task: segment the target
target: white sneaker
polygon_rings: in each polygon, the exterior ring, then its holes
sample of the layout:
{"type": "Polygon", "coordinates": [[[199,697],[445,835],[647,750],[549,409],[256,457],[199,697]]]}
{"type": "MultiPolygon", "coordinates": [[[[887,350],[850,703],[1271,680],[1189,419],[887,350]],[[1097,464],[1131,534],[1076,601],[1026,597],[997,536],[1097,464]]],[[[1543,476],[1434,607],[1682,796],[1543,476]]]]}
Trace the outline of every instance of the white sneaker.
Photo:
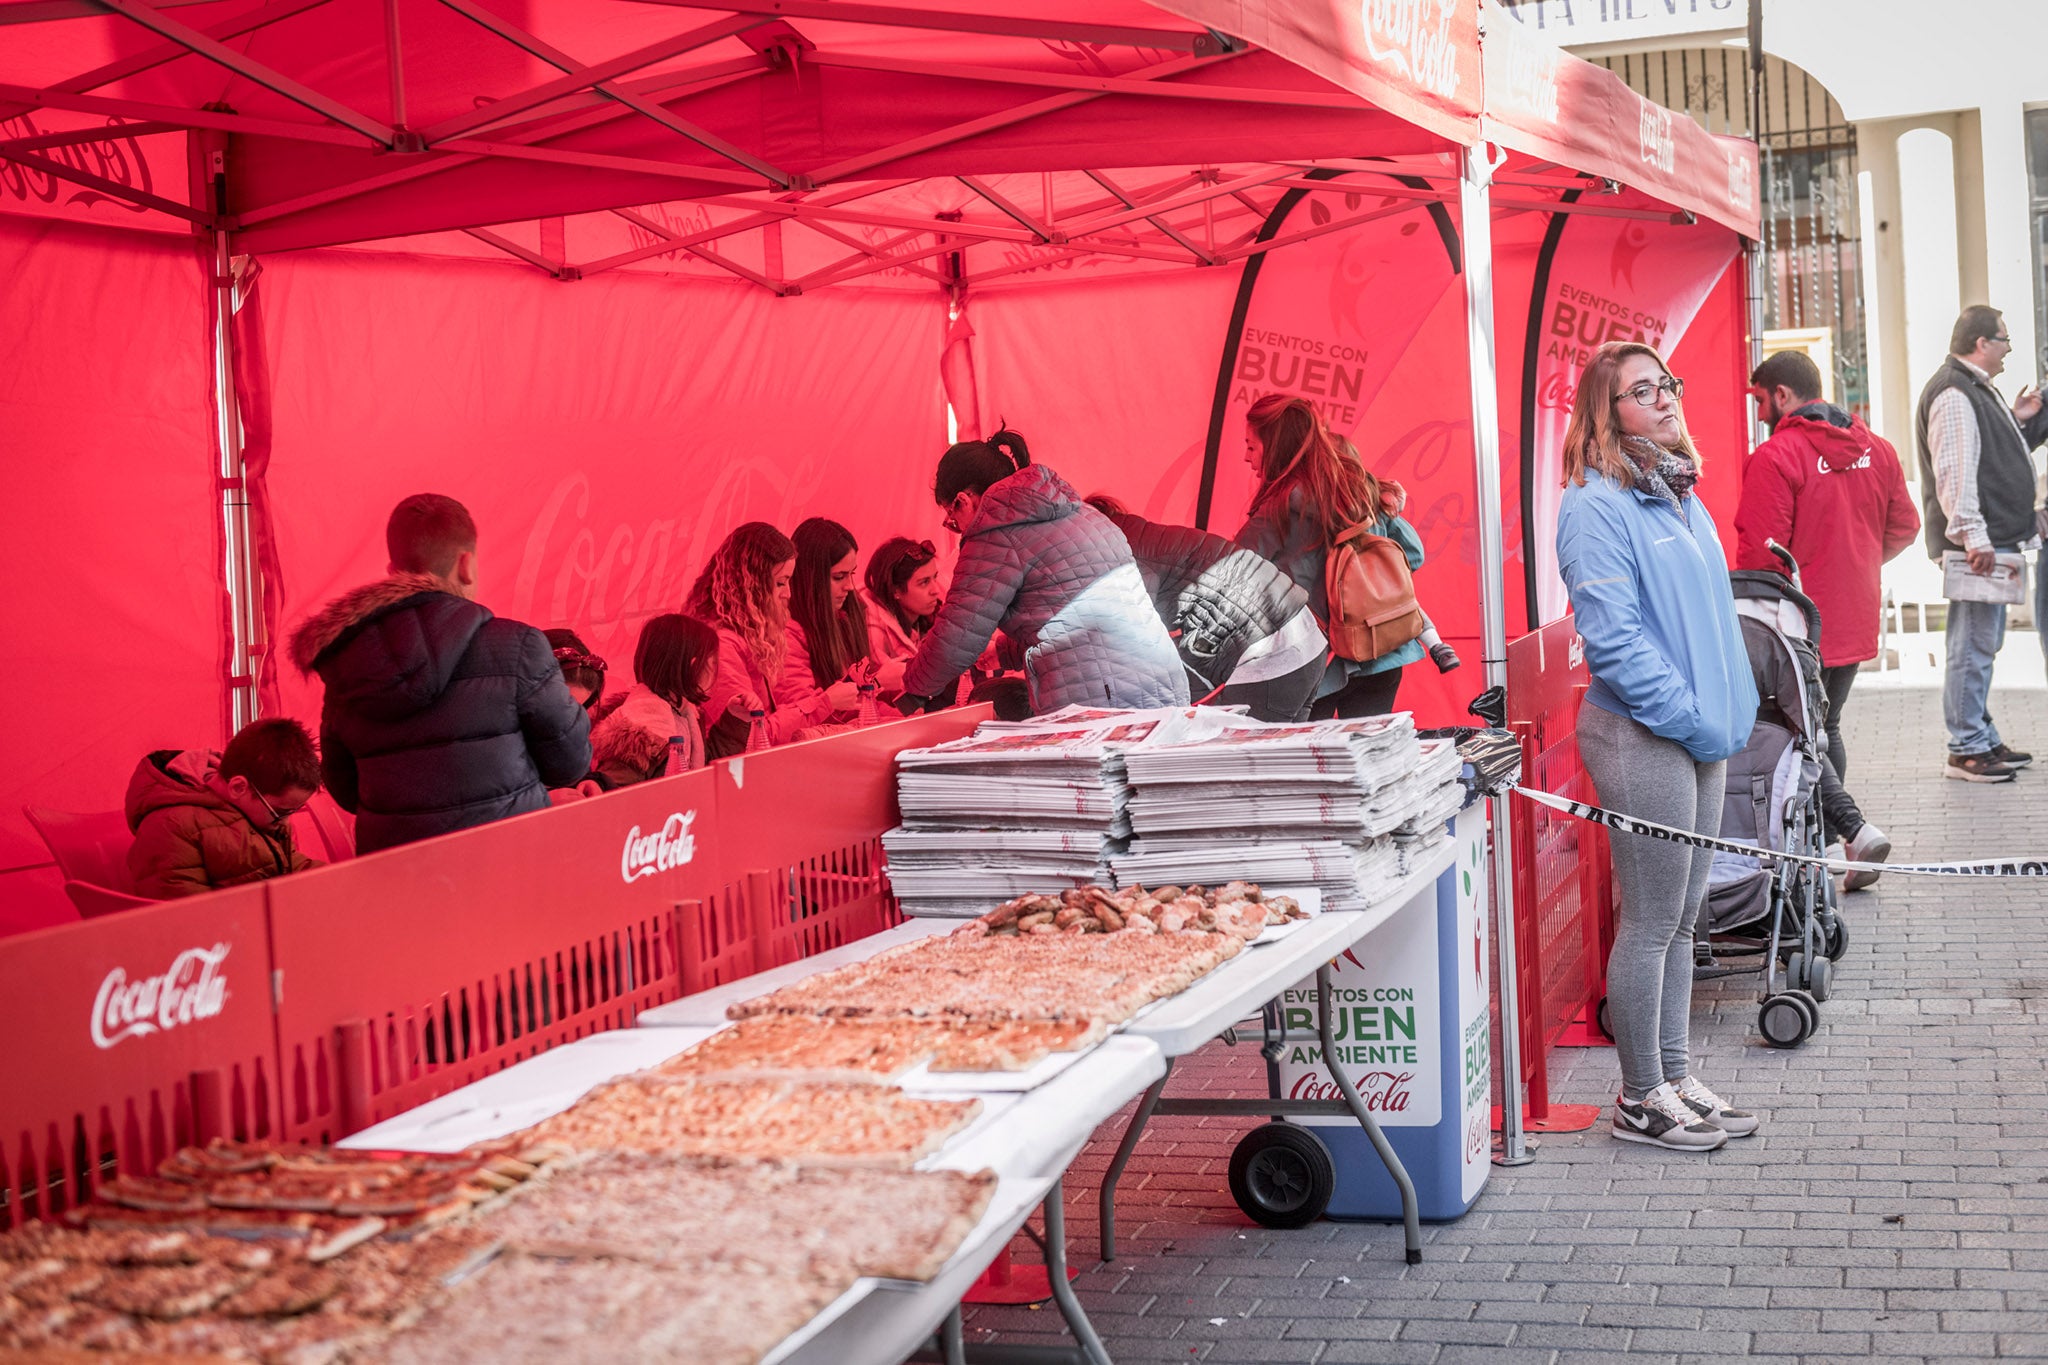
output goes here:
{"type": "MultiPolygon", "coordinates": [[[[1887,860],[1892,847],[1891,842],[1881,829],[1867,819],[1847,846],[1847,858],[1852,861],[1881,863],[1887,860]]],[[[1857,891],[1875,884],[1882,874],[1872,871],[1854,871],[1846,874],[1844,886],[1845,891],[1857,891]]]]}
{"type": "Polygon", "coordinates": [[[1721,1130],[1730,1137],[1750,1136],[1757,1131],[1760,1121],[1756,1114],[1732,1108],[1710,1089],[1690,1074],[1679,1081],[1667,1084],[1691,1111],[1699,1116],[1707,1123],[1721,1130]]]}
{"type": "Polygon", "coordinates": [[[1666,1082],[1649,1091],[1641,1102],[1632,1102],[1623,1097],[1617,1097],[1612,1132],[1617,1139],[1679,1150],[1710,1151],[1724,1144],[1729,1136],[1727,1131],[1705,1120],[1680,1095],[1671,1083],[1666,1082]]]}

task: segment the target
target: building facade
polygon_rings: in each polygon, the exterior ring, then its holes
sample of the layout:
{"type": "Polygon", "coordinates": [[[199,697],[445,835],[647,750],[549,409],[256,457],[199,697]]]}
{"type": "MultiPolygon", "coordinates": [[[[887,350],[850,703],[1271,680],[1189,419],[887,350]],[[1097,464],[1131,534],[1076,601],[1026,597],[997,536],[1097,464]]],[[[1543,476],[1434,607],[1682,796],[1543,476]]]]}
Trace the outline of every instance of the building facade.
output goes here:
{"type": "Polygon", "coordinates": [[[1511,18],[1606,66],[1652,100],[1689,113],[1714,132],[1759,137],[1766,200],[1760,293],[1768,346],[1805,348],[1822,365],[1835,398],[1865,414],[1874,428],[1910,453],[1917,390],[1945,354],[1950,327],[1963,304],[1987,302],[2003,310],[2015,347],[2002,384],[2009,396],[2041,379],[2048,326],[2048,0],[1978,0],[1959,6],[1930,0],[1501,0],[1511,18]],[[1757,5],[1765,70],[1753,94],[1749,66],[1752,7],[1757,5]]]}

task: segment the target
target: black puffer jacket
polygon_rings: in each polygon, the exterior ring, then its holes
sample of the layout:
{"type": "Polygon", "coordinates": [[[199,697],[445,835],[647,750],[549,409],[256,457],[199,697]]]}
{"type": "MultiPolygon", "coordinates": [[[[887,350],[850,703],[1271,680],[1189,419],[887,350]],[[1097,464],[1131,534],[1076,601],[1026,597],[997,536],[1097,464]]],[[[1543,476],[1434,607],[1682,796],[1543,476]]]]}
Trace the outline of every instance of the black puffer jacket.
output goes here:
{"type": "Polygon", "coordinates": [[[1178,631],[1177,648],[1199,696],[1227,682],[1245,650],[1283,627],[1309,605],[1309,597],[1269,560],[1216,534],[1194,528],[1152,522],[1134,514],[1112,514],[1109,519],[1124,533],[1159,614],[1170,630],[1178,631]]]}
{"type": "Polygon", "coordinates": [[[443,590],[437,579],[403,573],[343,595],[305,623],[292,638],[292,657],[301,670],[317,672],[326,685],[321,724],[322,767],[328,789],[342,807],[356,813],[356,849],[366,853],[545,808],[549,786],[569,786],[584,776],[591,764],[588,716],[569,694],[546,638],[534,627],[495,618],[488,608],[443,590]]]}
{"type": "Polygon", "coordinates": [[[1188,700],[1186,680],[1171,640],[1150,602],[1124,536],[1050,468],[1034,464],[990,486],[963,537],[951,585],[933,625],[906,666],[904,692],[926,698],[946,689],[980,657],[999,629],[1020,649],[1035,711],[1042,713],[1071,704],[1137,708],[1183,704],[1188,700]]]}

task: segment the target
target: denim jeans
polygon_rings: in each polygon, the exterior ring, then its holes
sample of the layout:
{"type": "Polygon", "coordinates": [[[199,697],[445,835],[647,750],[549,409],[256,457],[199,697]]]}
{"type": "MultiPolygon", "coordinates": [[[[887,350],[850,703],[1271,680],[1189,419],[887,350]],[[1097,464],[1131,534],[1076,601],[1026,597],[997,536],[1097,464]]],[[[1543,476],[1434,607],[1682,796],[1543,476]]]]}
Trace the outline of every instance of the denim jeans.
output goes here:
{"type": "Polygon", "coordinates": [[[1987,708],[1995,657],[2005,638],[2007,609],[2004,604],[1949,601],[1946,631],[1946,665],[1943,686],[1943,709],[1950,753],[1963,756],[1991,751],[2002,742],[1987,708]]]}

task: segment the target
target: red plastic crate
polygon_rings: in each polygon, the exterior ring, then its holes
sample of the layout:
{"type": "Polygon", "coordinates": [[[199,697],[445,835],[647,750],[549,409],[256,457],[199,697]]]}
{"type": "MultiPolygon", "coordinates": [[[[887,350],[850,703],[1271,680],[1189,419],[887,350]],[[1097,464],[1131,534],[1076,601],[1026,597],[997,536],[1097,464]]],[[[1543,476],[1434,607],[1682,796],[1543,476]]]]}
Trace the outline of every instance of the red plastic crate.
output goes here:
{"type": "Polygon", "coordinates": [[[718,827],[730,881],[718,894],[684,908],[680,917],[686,994],[836,948],[903,922],[903,916],[888,889],[879,836],[898,821],[893,757],[903,749],[925,747],[966,735],[993,713],[984,705],[891,723],[715,763],[718,827]]]}
{"type": "Polygon", "coordinates": [[[640,1011],[676,998],[683,990],[676,907],[722,887],[712,775],[708,769],[273,883],[271,911],[273,947],[282,982],[277,1020],[284,1130],[289,1137],[329,1142],[562,1043],[634,1023],[640,1011]]]}
{"type": "MultiPolygon", "coordinates": [[[[1542,1119],[1548,1113],[1547,1054],[1562,1034],[1594,1006],[1604,990],[1606,953],[1612,942],[1612,900],[1604,830],[1525,800],[1510,803],[1515,857],[1515,919],[1522,1060],[1532,1117],[1542,1119]]],[[[1589,803],[1596,799],[1575,745],[1577,714],[1589,681],[1574,621],[1569,616],[1511,643],[1508,650],[1508,723],[1522,741],[1525,785],[1589,803]]]]}
{"type": "Polygon", "coordinates": [[[177,1147],[217,1136],[265,1139],[278,1131],[278,1100],[271,1004],[272,962],[265,912],[265,887],[253,886],[2,939],[0,944],[0,1133],[0,1228],[76,1206],[116,1172],[150,1172],[177,1147]]]}

